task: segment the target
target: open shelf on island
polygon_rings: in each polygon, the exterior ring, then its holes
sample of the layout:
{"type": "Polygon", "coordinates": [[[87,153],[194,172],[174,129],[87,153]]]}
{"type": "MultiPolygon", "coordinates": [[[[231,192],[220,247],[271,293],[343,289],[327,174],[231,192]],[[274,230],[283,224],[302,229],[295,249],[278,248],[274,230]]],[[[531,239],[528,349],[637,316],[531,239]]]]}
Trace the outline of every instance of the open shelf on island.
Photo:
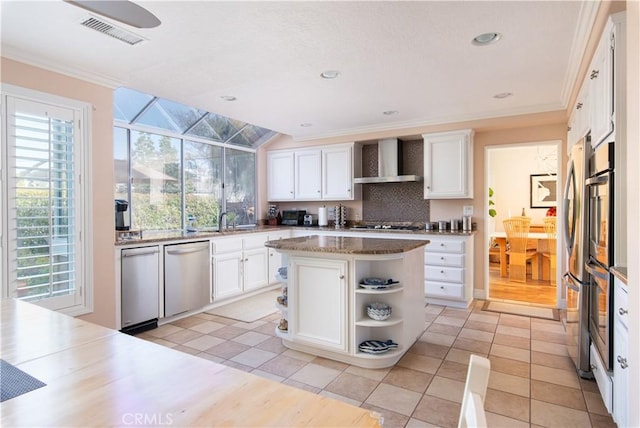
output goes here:
{"type": "Polygon", "coordinates": [[[402,323],[404,319],[392,315],[390,318],[381,321],[372,319],[367,317],[358,319],[355,324],[358,326],[375,327],[383,327],[396,325],[402,323]]]}
{"type": "Polygon", "coordinates": [[[401,284],[397,284],[391,287],[383,289],[370,289],[362,288],[358,286],[355,290],[356,293],[361,294],[378,294],[376,295],[385,294],[390,294],[397,293],[403,291],[403,288],[401,284]]]}

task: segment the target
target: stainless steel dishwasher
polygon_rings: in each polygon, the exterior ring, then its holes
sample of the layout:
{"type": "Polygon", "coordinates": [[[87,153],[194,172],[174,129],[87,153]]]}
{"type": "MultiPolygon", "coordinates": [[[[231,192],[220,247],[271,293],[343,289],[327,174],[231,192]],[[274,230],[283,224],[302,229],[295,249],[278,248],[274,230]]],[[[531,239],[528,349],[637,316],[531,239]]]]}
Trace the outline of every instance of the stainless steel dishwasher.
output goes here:
{"type": "Polygon", "coordinates": [[[123,331],[133,333],[157,327],[157,322],[159,315],[159,255],[160,251],[158,246],[127,249],[123,249],[121,253],[121,322],[123,331]]]}
{"type": "Polygon", "coordinates": [[[209,241],[169,245],[164,247],[164,278],[165,312],[166,317],[203,307],[210,303],[210,266],[209,241]]]}

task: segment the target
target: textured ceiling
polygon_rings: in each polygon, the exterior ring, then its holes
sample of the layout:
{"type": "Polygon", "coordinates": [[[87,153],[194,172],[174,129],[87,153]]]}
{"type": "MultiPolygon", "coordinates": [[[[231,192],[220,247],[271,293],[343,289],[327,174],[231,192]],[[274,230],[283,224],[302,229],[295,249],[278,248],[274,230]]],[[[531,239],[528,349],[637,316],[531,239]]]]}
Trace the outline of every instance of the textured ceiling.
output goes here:
{"type": "Polygon", "coordinates": [[[2,56],[114,86],[121,85],[288,134],[300,139],[512,115],[565,109],[588,34],[581,33],[595,6],[593,2],[570,1],[330,2],[235,2],[137,1],[163,21],[156,29],[137,29],[121,24],[117,25],[149,40],[133,47],[78,24],[89,13],[62,1],[1,1],[2,56]],[[501,41],[481,48],[470,43],[474,36],[487,32],[501,32],[501,41]],[[340,70],[340,77],[331,81],[319,76],[325,70],[340,70]],[[495,99],[494,94],[512,92],[511,98],[495,99]],[[225,94],[238,98],[234,102],[223,101],[225,94]],[[382,112],[395,109],[398,113],[387,117],[382,112]]]}

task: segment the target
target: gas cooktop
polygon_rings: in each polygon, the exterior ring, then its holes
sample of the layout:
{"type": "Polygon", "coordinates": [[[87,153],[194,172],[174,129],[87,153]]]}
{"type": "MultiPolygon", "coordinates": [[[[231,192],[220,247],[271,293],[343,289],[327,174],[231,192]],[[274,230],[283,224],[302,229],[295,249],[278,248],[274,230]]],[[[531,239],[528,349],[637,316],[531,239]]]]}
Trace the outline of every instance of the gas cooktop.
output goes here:
{"type": "Polygon", "coordinates": [[[380,230],[403,231],[415,231],[421,229],[417,226],[394,225],[386,224],[369,224],[365,225],[356,225],[351,227],[351,229],[358,230],[358,229],[363,230],[361,229],[368,230],[380,230]]]}

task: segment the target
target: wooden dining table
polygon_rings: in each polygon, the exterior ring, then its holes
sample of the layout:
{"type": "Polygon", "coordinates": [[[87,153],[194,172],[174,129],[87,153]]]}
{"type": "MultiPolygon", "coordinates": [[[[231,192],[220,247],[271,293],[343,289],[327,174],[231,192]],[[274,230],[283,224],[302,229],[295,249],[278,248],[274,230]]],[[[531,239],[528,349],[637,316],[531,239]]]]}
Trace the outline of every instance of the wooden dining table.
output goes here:
{"type": "MultiPolygon", "coordinates": [[[[500,276],[505,278],[508,274],[507,249],[507,237],[506,232],[494,232],[489,236],[498,244],[500,257],[500,276]]],[[[537,232],[530,232],[528,235],[529,240],[533,240],[537,241],[537,246],[539,253],[549,248],[548,245],[549,237],[547,233],[537,232]]],[[[540,276],[540,272],[532,271],[532,279],[537,280],[540,276]]]]}
{"type": "Polygon", "coordinates": [[[1,332],[0,355],[5,362],[45,385],[0,403],[0,427],[31,426],[53,426],[76,427],[99,426],[137,426],[318,427],[322,426],[381,427],[381,417],[379,413],[286,385],[144,340],[21,301],[7,299],[1,301],[1,332]]]}

